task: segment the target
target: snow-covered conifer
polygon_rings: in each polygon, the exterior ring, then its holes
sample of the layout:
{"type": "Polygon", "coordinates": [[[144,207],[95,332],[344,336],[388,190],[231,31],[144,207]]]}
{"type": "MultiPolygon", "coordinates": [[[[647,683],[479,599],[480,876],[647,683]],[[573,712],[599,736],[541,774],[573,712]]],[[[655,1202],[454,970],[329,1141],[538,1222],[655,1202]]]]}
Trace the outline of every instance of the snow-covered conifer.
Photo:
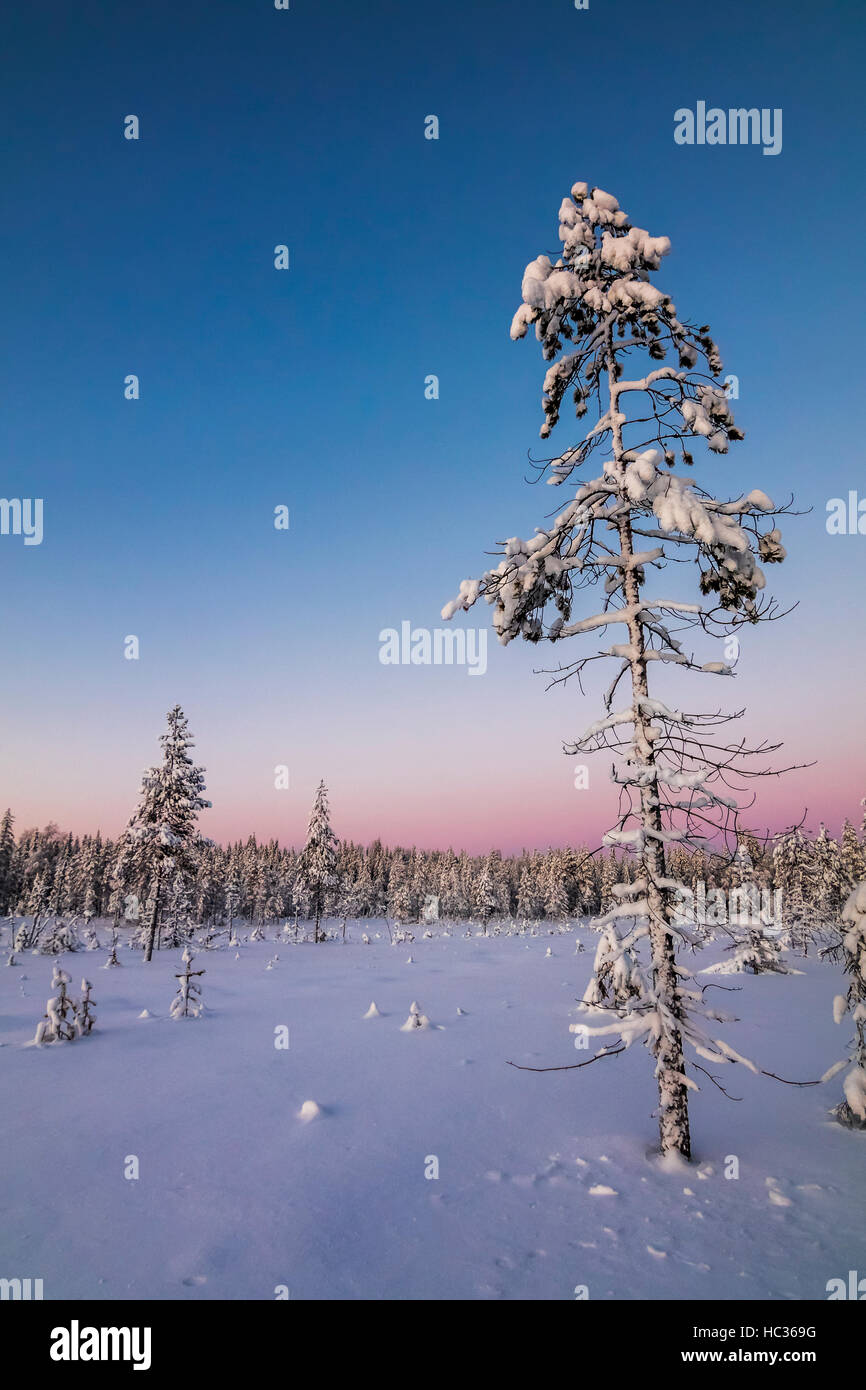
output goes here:
{"type": "Polygon", "coordinates": [[[496,910],[498,901],[491,855],[485,859],[484,866],[476,884],[474,898],[474,910],[481,921],[485,934],[491,917],[496,910]]]}
{"type": "Polygon", "coordinates": [[[189,880],[180,870],[175,876],[166,895],[165,916],[165,944],[169,947],[176,947],[189,940],[193,930],[193,924],[191,914],[191,892],[189,880]]]}
{"type": "Polygon", "coordinates": [[[538,920],[541,912],[541,894],[538,879],[538,868],[536,860],[532,859],[526,862],[521,869],[516,908],[516,915],[524,921],[538,920]]]}
{"type": "Polygon", "coordinates": [[[847,817],[844,822],[840,842],[840,873],[846,898],[861,879],[866,868],[863,851],[856,830],[847,817]]]}
{"type": "MultiPolygon", "coordinates": [[[[583,1004],[590,1008],[613,1008],[626,1017],[634,1003],[642,998],[647,990],[631,934],[620,937],[613,922],[609,922],[602,931],[596,951],[593,972],[583,996],[583,1004]]],[[[584,1031],[583,1025],[572,1025],[571,1032],[584,1031]]]]}
{"type": "Polygon", "coordinates": [[[203,1009],[200,986],[194,981],[206,972],[202,970],[194,971],[191,968],[194,957],[188,944],[183,951],[182,959],[185,968],[183,972],[176,974],[179,983],[176,995],[170,1006],[170,1014],[171,1018],[189,1017],[198,1017],[203,1009]]]}
{"type": "Polygon", "coordinates": [[[845,891],[841,854],[838,842],[829,836],[822,822],[812,848],[815,868],[815,908],[822,925],[838,921],[838,915],[848,895],[845,891]]]}
{"type": "Polygon", "coordinates": [[[583,436],[546,464],[551,484],[562,485],[601,448],[605,456],[600,474],[584,482],[556,518],[527,539],[507,539],[500,564],[478,580],[466,580],[442,612],[446,620],[483,597],[494,608],[493,623],[501,642],[604,638],[609,645],[558,670],[557,679],[569,679],[599,657],[618,663],[605,697],[605,713],[567,751],[577,755],[602,750],[616,754],[613,776],[623,795],[620,819],[605,841],[636,856],[637,874],[607,918],[632,920],[629,949],[648,940],[651,968],[640,1000],[633,1001],[627,1017],[592,1030],[645,1040],[656,1060],[661,1150],[689,1155],[688,1087],[698,1084],[685,1074],[684,1041],[718,1062],[733,1054],[703,1026],[714,1015],[677,963],[678,927],[672,906],[678,884],[667,876],[667,846],[735,835],[736,817],[727,785],[733,773],[749,770],[748,754],[765,754],[740,739],[727,745],[718,731],[726,716],[682,712],[649,695],[653,663],[729,678],[734,670],[722,660],[699,661],[683,648],[683,629],[724,636],[740,625],[773,616],[774,605],[764,599],[763,564],[780,562],[785,554],[777,526],[760,522],[778,510],[760,489],[726,501],[699,487],[691,474],[696,440],[720,457],[741,437],[721,377],[722,363],[708,328],[681,321],[669,296],[650,282],[671,244],[633,225],[610,194],[577,182],[558,213],[562,255],[554,262],[542,254],[527,266],[511,337],[522,338],[533,324],[549,367],[543,384],[543,439],[550,434],[570,393],[578,420],[596,403],[599,416],[583,436]],[[679,557],[695,560],[701,595],[716,597],[716,607],[681,599],[676,581],[679,557]],[[573,611],[578,591],[597,583],[604,589],[597,611],[578,617],[573,611]],[[626,378],[623,363],[635,351],[648,353],[651,370],[626,378]],[[619,709],[612,702],[623,677],[631,691],[619,709]],[[672,583],[670,592],[657,583],[660,572],[672,583]],[[608,634],[619,627],[625,630],[612,643],[608,634]]]}
{"type": "Polygon", "coordinates": [[[844,1098],[834,1112],[839,1121],[850,1128],[866,1129],[866,880],[857,885],[848,897],[842,912],[843,926],[847,928],[841,940],[845,971],[849,979],[848,992],[834,999],[834,1018],[838,1024],[846,1015],[851,1017],[855,1030],[848,1058],[838,1063],[825,1074],[825,1080],[847,1066],[848,1070],[843,1081],[844,1098]]]}
{"type": "Polygon", "coordinates": [[[791,973],[781,954],[781,942],[767,936],[759,921],[754,921],[739,933],[737,941],[727,949],[733,952],[729,959],[709,969],[706,973],[742,973],[757,974],[773,972],[783,974],[791,973]]]}
{"type": "Polygon", "coordinates": [[[91,983],[84,977],[81,984],[81,999],[76,1011],[75,1024],[76,1033],[80,1038],[90,1033],[96,1021],[96,1017],[93,1011],[95,1003],[91,998],[90,992],[92,988],[91,983]]]}
{"type": "Polygon", "coordinates": [[[549,856],[544,885],[544,904],[546,917],[552,921],[565,921],[568,917],[568,896],[565,882],[564,867],[561,857],[554,853],[549,856]]]}
{"type": "Polygon", "coordinates": [[[14,906],[17,894],[14,868],[15,864],[15,854],[14,817],[8,807],[0,822],[0,915],[10,912],[14,906]]]}
{"type": "Polygon", "coordinates": [[[112,935],[112,942],[110,954],[104,968],[120,967],[121,963],[117,956],[117,950],[119,938],[119,932],[115,929],[112,935]]]}
{"type": "Polygon", "coordinates": [[[777,837],[773,849],[773,884],[780,894],[783,940],[785,945],[808,955],[809,945],[819,929],[819,914],[817,908],[817,873],[814,846],[807,840],[798,826],[791,831],[777,837]]]}
{"type": "Polygon", "coordinates": [[[361,913],[364,901],[364,888],[361,880],[345,877],[341,882],[337,900],[338,913],[342,920],[342,936],[345,941],[348,920],[357,919],[361,913]]]}
{"type": "Polygon", "coordinates": [[[319,925],[330,894],[336,884],[336,837],[330,825],[327,791],[324,781],[320,781],[308,825],[307,840],[298,865],[298,885],[310,900],[312,914],[314,918],[314,942],[326,939],[323,932],[320,937],[319,925]]]}
{"type": "Polygon", "coordinates": [[[77,863],[73,866],[76,903],[87,923],[94,917],[100,915],[104,890],[103,881],[104,866],[103,859],[103,845],[99,833],[94,837],[88,837],[81,850],[77,863]]]}
{"type": "Polygon", "coordinates": [[[145,960],[149,962],[158,937],[165,886],[179,874],[191,878],[204,843],[197,826],[198,812],[212,805],[202,795],[205,790],[204,769],[193,764],[188,751],[193,745],[186,718],[180,706],[176,705],[167,714],[167,730],[160,738],[163,756],[162,763],[144,772],[140,792],[140,802],[122,837],[118,873],[124,883],[133,887],[140,897],[149,896],[150,909],[145,930],[145,960]]]}
{"type": "Polygon", "coordinates": [[[238,885],[232,876],[225,888],[225,910],[231,942],[233,944],[235,939],[234,926],[234,921],[237,914],[239,895],[238,885]]]}
{"type": "Polygon", "coordinates": [[[404,924],[412,917],[412,901],[410,880],[408,867],[404,859],[400,857],[392,865],[388,888],[388,913],[398,923],[404,924]]]}
{"type": "Polygon", "coordinates": [[[599,881],[599,899],[601,912],[605,913],[610,910],[615,900],[613,890],[617,883],[619,877],[617,860],[614,852],[610,851],[602,857],[599,881]]]}
{"type": "Polygon", "coordinates": [[[25,903],[26,912],[31,918],[30,924],[21,923],[16,938],[16,949],[22,951],[36,947],[47,926],[47,909],[51,885],[45,873],[41,870],[36,876],[25,903]]]}
{"type": "Polygon", "coordinates": [[[53,967],[51,987],[58,992],[47,1001],[45,1014],[36,1031],[35,1040],[36,1044],[73,1040],[76,1034],[75,1021],[76,1007],[74,1001],[68,996],[67,987],[70,982],[70,977],[56,962],[53,967]]]}
{"type": "Polygon", "coordinates": [[[40,944],[40,953],[58,955],[77,951],[80,946],[74,921],[67,923],[57,919],[40,944]]]}

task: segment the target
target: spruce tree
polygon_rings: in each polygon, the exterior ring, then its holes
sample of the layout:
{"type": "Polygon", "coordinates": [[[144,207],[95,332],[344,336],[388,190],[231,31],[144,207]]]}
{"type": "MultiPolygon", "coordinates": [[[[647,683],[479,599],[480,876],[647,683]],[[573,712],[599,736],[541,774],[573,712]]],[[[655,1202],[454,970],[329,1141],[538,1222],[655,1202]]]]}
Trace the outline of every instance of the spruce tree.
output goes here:
{"type": "Polygon", "coordinates": [[[204,769],[195,765],[188,753],[193,744],[186,717],[177,704],[167,714],[167,730],[160,738],[163,756],[162,763],[146,770],[142,779],[139,804],[122,837],[118,873],[124,883],[134,888],[141,900],[149,898],[150,908],[144,931],[144,960],[150,962],[157,937],[166,884],[179,876],[192,881],[199,855],[205,843],[197,827],[198,812],[212,805],[202,796],[205,790],[204,769]]]}
{"type": "Polygon", "coordinates": [[[15,839],[13,827],[14,819],[11,810],[7,808],[0,823],[0,916],[11,912],[15,904],[17,893],[14,877],[15,839]]]}
{"type": "Polygon", "coordinates": [[[848,1057],[832,1066],[822,1079],[826,1080],[848,1066],[843,1083],[844,1098],[834,1112],[837,1119],[848,1128],[866,1129],[866,882],[860,882],[851,892],[842,911],[842,934],[840,943],[844,966],[849,982],[847,993],[834,999],[834,1019],[839,1024],[847,1015],[854,1024],[854,1033],[848,1057]]]}
{"type": "Polygon", "coordinates": [[[336,837],[330,825],[327,789],[323,780],[318,787],[308,825],[307,840],[299,861],[297,881],[299,887],[309,900],[311,913],[314,917],[314,943],[325,939],[323,932],[320,938],[320,921],[331,891],[336,883],[336,837]]]}

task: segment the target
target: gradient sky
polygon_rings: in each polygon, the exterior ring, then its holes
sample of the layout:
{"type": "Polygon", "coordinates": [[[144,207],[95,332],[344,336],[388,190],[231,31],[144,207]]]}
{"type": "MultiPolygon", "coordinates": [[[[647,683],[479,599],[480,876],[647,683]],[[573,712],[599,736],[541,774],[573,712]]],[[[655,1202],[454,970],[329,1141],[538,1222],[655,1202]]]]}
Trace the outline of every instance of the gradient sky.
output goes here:
{"type": "MultiPolygon", "coordinates": [[[[827,536],[826,499],[865,485],[859,360],[863,10],[855,4],[737,0],[716,7],[601,0],[578,12],[570,1],[293,0],[287,13],[264,1],[129,5],[45,3],[4,14],[0,383],[1,495],[45,498],[43,545],[0,535],[0,806],[12,805],[20,827],[53,819],[68,829],[116,834],[128,817],[172,703],[187,710],[214,805],[202,827],[217,840],[253,833],[299,843],[317,779],[327,779],[339,836],[482,850],[599,840],[614,807],[605,758],[592,761],[590,790],[578,791],[560,746],[598,716],[597,687],[546,689],[532,668],[554,664],[565,648],[489,645],[489,671],[380,665],[379,630],[407,621],[433,629],[460,579],[479,574],[497,538],[529,534],[568,493],[525,485],[527,449],[540,454],[542,358],[534,337],[514,345],[507,335],[527,261],[557,248],[558,204],[577,178],[612,191],[637,224],[674,242],[657,280],[687,319],[709,323],[741,390],[736,412],[747,442],[698,472],[721,496],[757,486],[814,511],[782,525],[790,561],[767,575],[789,618],[745,634],[736,685],[685,676],[663,692],[685,708],[748,707],[747,730],[785,742],[783,761],[818,764],[767,786],[747,824],[856,820],[866,787],[863,742],[865,536],[827,536]],[[754,147],[677,147],[674,110],[696,104],[783,108],[783,152],[770,158],[754,147]],[[290,506],[290,531],[273,530],[273,507],[290,506]],[[273,269],[275,244],[290,246],[291,270],[273,269]],[[139,115],[141,139],[123,139],[123,116],[139,115]],[[140,376],[141,400],[123,399],[126,374],[140,376]],[[141,660],[124,660],[125,635],[140,637],[141,660]],[[274,765],[290,767],[290,790],[274,790],[274,765]],[[424,400],[426,374],[440,376],[440,400],[424,400]],[[424,117],[440,118],[440,140],[424,140],[424,117]]],[[[575,433],[565,413],[552,441],[563,449],[575,433]]],[[[486,604],[457,621],[486,623],[486,604]]]]}

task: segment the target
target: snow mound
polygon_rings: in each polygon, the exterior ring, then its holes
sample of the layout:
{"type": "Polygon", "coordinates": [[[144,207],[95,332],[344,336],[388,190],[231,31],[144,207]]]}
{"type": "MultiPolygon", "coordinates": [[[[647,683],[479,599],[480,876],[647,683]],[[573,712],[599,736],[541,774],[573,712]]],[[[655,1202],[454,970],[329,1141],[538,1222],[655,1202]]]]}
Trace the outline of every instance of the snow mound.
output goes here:
{"type": "Polygon", "coordinates": [[[139,1013],[138,1018],[141,1019],[151,1019],[153,1016],[147,1008],[145,1008],[139,1013]]]}
{"type": "Polygon", "coordinates": [[[366,1012],[363,1016],[364,1019],[380,1018],[382,1015],[374,1001],[373,1001],[366,1012]]]}
{"type": "Polygon", "coordinates": [[[619,1195],[616,1190],[604,1184],[596,1184],[588,1189],[590,1195],[596,1196],[619,1195]]]}
{"type": "Polygon", "coordinates": [[[297,1118],[304,1123],[308,1123],[324,1114],[316,1102],[312,1100],[306,1100],[302,1105],[300,1110],[297,1114],[297,1118]]]}

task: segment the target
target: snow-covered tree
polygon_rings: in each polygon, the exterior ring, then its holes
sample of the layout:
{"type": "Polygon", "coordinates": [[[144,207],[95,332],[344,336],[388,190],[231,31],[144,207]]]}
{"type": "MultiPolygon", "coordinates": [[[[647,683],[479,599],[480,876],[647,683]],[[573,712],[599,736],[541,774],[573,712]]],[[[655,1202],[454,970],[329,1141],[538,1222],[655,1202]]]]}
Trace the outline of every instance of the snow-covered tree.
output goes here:
{"type": "Polygon", "coordinates": [[[229,944],[238,944],[234,924],[237,913],[240,894],[235,878],[231,877],[225,888],[224,900],[225,904],[225,915],[227,920],[229,936],[229,944]]]}
{"type": "Polygon", "coordinates": [[[74,922],[67,923],[57,920],[53,925],[48,935],[40,943],[40,950],[42,954],[51,954],[58,955],[77,951],[80,947],[74,922]]]}
{"type": "Polygon", "coordinates": [[[357,919],[361,912],[364,903],[363,886],[360,880],[345,877],[341,880],[337,904],[338,914],[342,919],[342,935],[345,942],[347,924],[349,920],[357,919]]]}
{"type": "Polygon", "coordinates": [[[195,765],[188,753],[193,744],[186,717],[177,704],[167,715],[167,731],[160,738],[163,756],[162,763],[147,770],[142,779],[139,804],[122,837],[118,874],[125,884],[150,901],[150,910],[145,930],[144,960],[150,961],[157,937],[166,884],[180,875],[190,879],[194,874],[197,860],[205,843],[197,827],[198,812],[212,805],[202,796],[205,790],[204,769],[195,765]]]}
{"type": "Polygon", "coordinates": [[[534,859],[526,862],[521,869],[516,908],[516,915],[524,921],[538,920],[541,914],[542,901],[536,861],[534,859]]]}
{"type": "Polygon", "coordinates": [[[53,916],[58,917],[63,914],[69,902],[69,873],[73,859],[72,839],[71,835],[65,838],[58,858],[53,868],[51,885],[48,891],[47,904],[48,912],[53,916]]]}
{"type": "Polygon", "coordinates": [[[191,915],[191,889],[189,879],[179,870],[175,875],[166,895],[165,911],[166,945],[170,947],[176,947],[189,939],[193,929],[193,923],[191,915]]]}
{"type": "Polygon", "coordinates": [[[311,913],[314,917],[314,942],[325,940],[324,933],[320,936],[319,925],[330,893],[336,884],[336,837],[330,825],[327,790],[323,780],[318,787],[308,825],[307,839],[298,864],[298,885],[310,900],[311,913]]]}
{"type": "Polygon", "coordinates": [[[791,831],[777,837],[773,850],[773,882],[781,897],[781,924],[784,944],[807,955],[809,946],[820,926],[817,904],[817,873],[814,846],[803,834],[798,825],[791,831]]]}
{"type": "Polygon", "coordinates": [[[866,868],[863,851],[856,830],[847,817],[844,822],[840,842],[840,873],[846,898],[861,879],[866,868]]]}
{"type": "MultiPolygon", "coordinates": [[[[626,1012],[646,993],[646,985],[637,955],[632,944],[626,944],[619,935],[614,922],[609,922],[602,930],[596,951],[593,973],[586,988],[582,1002],[589,1009],[612,1007],[626,1012]]],[[[569,1031],[580,1032],[586,1031],[584,1025],[572,1025],[569,1031]]]]}
{"type": "Polygon", "coordinates": [[[599,880],[599,899],[601,912],[605,913],[609,911],[614,901],[613,890],[618,881],[618,866],[615,854],[610,851],[602,857],[599,880]]]}
{"type": "Polygon", "coordinates": [[[82,914],[86,922],[101,914],[104,888],[103,875],[104,867],[102,837],[98,834],[94,837],[88,839],[82,850],[75,868],[76,889],[80,900],[82,914]]]}
{"type": "Polygon", "coordinates": [[[11,810],[7,808],[0,823],[0,915],[10,912],[14,906],[17,895],[17,886],[14,872],[15,852],[14,819],[11,810]]]}
{"type": "Polygon", "coordinates": [[[47,1001],[45,1015],[37,1028],[35,1039],[36,1044],[73,1040],[76,1034],[75,1022],[76,1006],[73,1000],[68,996],[67,987],[70,982],[70,976],[55,962],[52,972],[51,987],[58,992],[47,1001]]]}
{"type": "Polygon", "coordinates": [[[82,996],[76,1012],[75,1025],[76,1034],[80,1037],[88,1035],[91,1031],[96,1021],[96,1016],[93,1010],[95,1003],[91,998],[92,984],[84,977],[81,984],[82,996]]]}
{"type": "Polygon", "coordinates": [[[576,895],[575,911],[580,915],[591,916],[600,910],[600,903],[596,870],[593,858],[586,846],[581,846],[577,854],[574,870],[574,880],[576,895]]]}
{"type": "Polygon", "coordinates": [[[786,974],[791,973],[781,955],[781,946],[779,941],[768,937],[762,927],[760,921],[753,921],[739,934],[739,938],[732,947],[727,948],[734,953],[727,962],[716,968],[722,973],[741,973],[758,974],[772,972],[786,974]]]}
{"type": "Polygon", "coordinates": [[[753,974],[772,972],[785,974],[790,973],[781,956],[781,946],[779,940],[767,936],[759,889],[755,881],[754,859],[745,838],[740,838],[729,875],[730,886],[727,929],[735,941],[727,949],[734,954],[718,968],[724,972],[741,972],[753,974]]]}
{"type": "Polygon", "coordinates": [[[206,972],[202,969],[194,972],[191,968],[194,958],[188,944],[181,955],[185,971],[176,974],[179,983],[176,995],[170,1006],[170,1014],[171,1018],[190,1017],[199,1017],[203,1009],[200,986],[194,981],[206,972]]]}
{"type": "Polygon", "coordinates": [[[402,925],[409,921],[412,915],[412,899],[410,878],[408,867],[404,859],[400,857],[392,865],[388,887],[388,914],[397,922],[402,925]]]}
{"type": "Polygon", "coordinates": [[[496,910],[498,901],[491,858],[489,855],[484,862],[484,866],[476,884],[473,900],[473,908],[482,923],[485,934],[491,917],[496,910]]]}
{"type": "Polygon", "coordinates": [[[813,853],[815,868],[815,907],[822,925],[837,921],[838,915],[847,896],[843,879],[842,858],[838,842],[829,836],[822,822],[813,845],[813,853]]]}
{"type": "Polygon", "coordinates": [[[568,917],[568,895],[565,882],[564,866],[560,856],[554,853],[549,856],[544,885],[544,904],[546,917],[553,921],[565,921],[568,917]]]}
{"type": "Polygon", "coordinates": [[[461,875],[459,862],[455,862],[449,866],[441,895],[441,907],[443,916],[455,921],[464,921],[470,911],[469,897],[461,875]]]}
{"type": "Polygon", "coordinates": [[[621,945],[628,952],[648,941],[651,965],[642,995],[619,1018],[592,1031],[618,1032],[626,1043],[643,1038],[656,1058],[661,1149],[689,1155],[688,1087],[697,1083],[686,1075],[684,1041],[695,1045],[703,1059],[730,1060],[731,1050],[707,1033],[705,1022],[716,1018],[676,961],[683,929],[674,923],[673,899],[678,885],[668,877],[665,854],[668,845],[734,837],[737,822],[728,787],[733,777],[753,772],[748,756],[767,752],[738,740],[727,745],[719,727],[734,716],[682,712],[649,695],[652,664],[729,678],[735,673],[725,660],[699,661],[684,648],[683,631],[723,638],[742,624],[773,616],[775,606],[761,597],[765,582],[761,564],[784,559],[779,530],[760,521],[778,510],[759,489],[724,502],[699,486],[691,474],[696,440],[720,457],[741,437],[721,379],[722,361],[707,328],[681,321],[669,296],[650,282],[671,244],[633,225],[612,195],[577,182],[559,209],[561,254],[554,264],[545,254],[528,264],[511,333],[516,340],[533,324],[549,367],[543,387],[543,439],[550,435],[569,391],[579,420],[593,404],[598,417],[579,440],[543,465],[553,485],[562,485],[600,449],[606,454],[601,472],[581,485],[556,518],[528,540],[506,540],[500,564],[478,580],[466,580],[442,614],[447,619],[482,597],[494,607],[493,624],[501,642],[602,638],[611,629],[624,628],[621,639],[558,670],[558,681],[583,673],[591,661],[610,658],[618,667],[605,696],[605,714],[566,750],[575,754],[612,750],[622,799],[619,821],[605,841],[635,855],[638,872],[607,917],[633,922],[621,945]],[[682,560],[697,567],[700,594],[717,597],[715,607],[681,598],[677,581],[682,560]],[[579,590],[598,585],[603,591],[597,611],[577,617],[573,610],[579,590]],[[634,351],[647,353],[652,370],[626,378],[624,363],[634,351]],[[612,702],[624,678],[631,692],[619,709],[612,702]],[[656,586],[661,571],[671,583],[670,591],[656,586]]]}
{"type": "Polygon", "coordinates": [[[36,876],[26,900],[26,912],[31,918],[30,924],[21,923],[16,936],[15,948],[20,951],[31,949],[37,945],[47,925],[47,907],[51,888],[50,877],[43,871],[39,871],[36,876]]]}
{"type": "Polygon", "coordinates": [[[824,1076],[825,1081],[847,1066],[848,1070],[843,1081],[844,1099],[835,1110],[836,1118],[849,1128],[866,1129],[866,882],[860,882],[848,897],[842,912],[842,923],[847,928],[841,940],[845,971],[849,978],[847,994],[836,996],[834,1003],[834,1017],[837,1024],[850,1015],[855,1030],[848,1058],[834,1065],[824,1076]]]}

